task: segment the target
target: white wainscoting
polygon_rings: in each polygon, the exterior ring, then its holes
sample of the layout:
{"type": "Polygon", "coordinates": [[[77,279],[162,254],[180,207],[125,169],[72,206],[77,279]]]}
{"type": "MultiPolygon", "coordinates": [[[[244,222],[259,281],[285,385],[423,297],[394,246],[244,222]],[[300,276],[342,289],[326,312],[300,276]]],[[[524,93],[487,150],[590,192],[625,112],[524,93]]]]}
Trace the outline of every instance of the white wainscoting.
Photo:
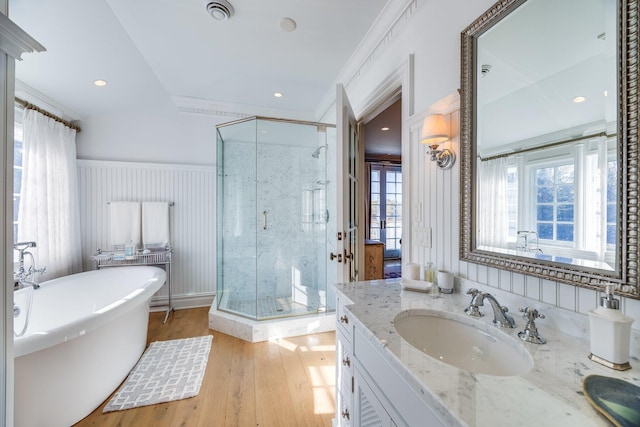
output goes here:
{"type": "MultiPolygon", "coordinates": [[[[174,251],[172,261],[172,288],[175,308],[181,308],[211,305],[216,288],[216,239],[215,166],[202,166],[119,162],[87,160],[78,160],[78,177],[83,257],[83,270],[90,270],[96,268],[90,257],[99,248],[108,249],[108,226],[107,217],[109,201],[161,201],[174,202],[171,212],[171,238],[174,251]]],[[[168,297],[165,285],[154,298],[153,304],[164,303],[168,297]]]]}

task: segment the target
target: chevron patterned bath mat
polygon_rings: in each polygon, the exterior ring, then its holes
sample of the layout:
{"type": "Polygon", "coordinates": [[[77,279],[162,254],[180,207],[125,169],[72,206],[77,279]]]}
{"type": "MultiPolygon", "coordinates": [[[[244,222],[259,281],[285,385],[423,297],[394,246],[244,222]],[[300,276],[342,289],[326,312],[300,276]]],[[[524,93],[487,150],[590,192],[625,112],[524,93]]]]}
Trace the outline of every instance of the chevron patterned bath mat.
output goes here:
{"type": "Polygon", "coordinates": [[[122,386],[102,411],[107,412],[122,410],[183,399],[195,396],[199,393],[206,367],[213,337],[212,335],[198,337],[165,341],[158,341],[151,343],[122,386]]]}

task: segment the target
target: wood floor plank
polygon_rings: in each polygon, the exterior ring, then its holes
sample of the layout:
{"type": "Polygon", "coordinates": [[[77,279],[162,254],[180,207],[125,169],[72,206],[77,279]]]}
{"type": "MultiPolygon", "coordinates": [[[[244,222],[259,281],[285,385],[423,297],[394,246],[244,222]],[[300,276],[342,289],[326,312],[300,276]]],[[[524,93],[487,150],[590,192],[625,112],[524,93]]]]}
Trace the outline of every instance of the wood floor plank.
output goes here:
{"type": "Polygon", "coordinates": [[[148,332],[148,342],[199,336],[210,334],[214,336],[208,363],[200,392],[195,398],[104,414],[102,410],[111,397],[91,414],[78,423],[76,427],[98,426],[103,427],[172,427],[177,426],[228,427],[244,427],[331,426],[334,397],[329,398],[331,407],[330,411],[325,408],[327,400],[325,386],[322,372],[333,368],[335,353],[330,350],[335,344],[335,333],[314,334],[302,337],[288,338],[280,343],[268,342],[253,344],[208,328],[208,307],[176,311],[171,314],[167,323],[163,324],[165,312],[150,313],[148,332]]]}
{"type": "Polygon", "coordinates": [[[292,394],[289,389],[286,378],[286,373],[280,354],[278,344],[269,342],[254,343],[254,351],[255,379],[257,424],[261,426],[295,426],[295,415],[292,404],[292,394]]]}
{"type": "Polygon", "coordinates": [[[313,414],[321,417],[325,424],[330,424],[334,416],[335,400],[335,332],[329,332],[327,333],[317,334],[295,337],[294,342],[298,343],[298,351],[308,382],[311,386],[309,393],[313,401],[313,414]]]}
{"type": "Polygon", "coordinates": [[[298,345],[294,345],[293,341],[284,339],[279,341],[283,345],[280,345],[280,353],[283,363],[286,368],[285,373],[291,397],[291,401],[295,415],[296,423],[297,426],[316,426],[320,425],[315,416],[315,403],[313,397],[313,386],[310,382],[306,373],[306,368],[303,363],[300,353],[298,345]]]}
{"type": "Polygon", "coordinates": [[[212,426],[214,421],[225,423],[228,393],[220,391],[228,389],[231,376],[231,368],[220,363],[222,361],[233,360],[233,338],[227,335],[214,332],[214,339],[216,345],[212,347],[200,394],[196,398],[200,400],[201,404],[194,426],[212,426]]]}
{"type": "Polygon", "coordinates": [[[229,371],[229,385],[227,390],[221,390],[220,392],[228,394],[225,415],[225,426],[252,426],[257,425],[256,420],[256,390],[254,356],[254,345],[250,343],[237,339],[233,338],[231,345],[233,346],[233,358],[228,361],[229,371]]]}

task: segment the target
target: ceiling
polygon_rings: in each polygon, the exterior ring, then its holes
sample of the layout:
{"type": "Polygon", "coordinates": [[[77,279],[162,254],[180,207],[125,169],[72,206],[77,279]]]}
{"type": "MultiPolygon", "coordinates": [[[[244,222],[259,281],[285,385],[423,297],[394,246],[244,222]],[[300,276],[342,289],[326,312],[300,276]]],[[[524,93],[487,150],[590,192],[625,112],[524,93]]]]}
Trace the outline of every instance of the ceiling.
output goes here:
{"type": "Polygon", "coordinates": [[[365,154],[370,155],[392,157],[401,155],[401,125],[402,121],[401,108],[401,100],[398,99],[364,125],[364,136],[365,154]]]}
{"type": "Polygon", "coordinates": [[[617,117],[616,78],[616,3],[608,0],[538,0],[526,2],[480,37],[477,43],[477,65],[476,74],[478,105],[477,115],[479,150],[480,155],[493,155],[532,145],[602,131],[607,125],[615,127],[617,117]]]}
{"type": "Polygon", "coordinates": [[[215,20],[207,13],[204,0],[9,0],[9,17],[45,47],[47,52],[26,55],[16,66],[18,85],[51,100],[69,117],[75,119],[161,105],[175,105],[186,100],[215,105],[219,110],[242,115],[264,115],[311,120],[320,120],[323,100],[335,92],[335,83],[341,71],[386,4],[388,0],[230,0],[235,13],[225,21],[215,20]],[[281,30],[280,20],[291,17],[298,25],[294,32],[281,30]],[[107,87],[97,87],[92,83],[97,79],[107,80],[107,87]],[[281,98],[274,97],[275,91],[284,94],[281,98]]]}

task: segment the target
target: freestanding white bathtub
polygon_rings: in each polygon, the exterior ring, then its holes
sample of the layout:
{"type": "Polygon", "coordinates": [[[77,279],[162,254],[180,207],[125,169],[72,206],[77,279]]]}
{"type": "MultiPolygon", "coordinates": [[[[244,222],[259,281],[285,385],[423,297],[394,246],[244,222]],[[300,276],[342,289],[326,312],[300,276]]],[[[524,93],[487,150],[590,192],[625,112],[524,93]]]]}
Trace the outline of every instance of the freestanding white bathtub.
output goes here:
{"type": "MultiPolygon", "coordinates": [[[[15,426],[67,427],[77,422],[92,412],[118,387],[139,359],[146,346],[149,306],[152,295],[165,283],[165,271],[156,267],[116,267],[76,274],[42,283],[39,289],[33,291],[32,309],[25,335],[14,338],[15,362],[15,426]]],[[[21,307],[21,316],[26,315],[25,307],[21,307]]]]}

